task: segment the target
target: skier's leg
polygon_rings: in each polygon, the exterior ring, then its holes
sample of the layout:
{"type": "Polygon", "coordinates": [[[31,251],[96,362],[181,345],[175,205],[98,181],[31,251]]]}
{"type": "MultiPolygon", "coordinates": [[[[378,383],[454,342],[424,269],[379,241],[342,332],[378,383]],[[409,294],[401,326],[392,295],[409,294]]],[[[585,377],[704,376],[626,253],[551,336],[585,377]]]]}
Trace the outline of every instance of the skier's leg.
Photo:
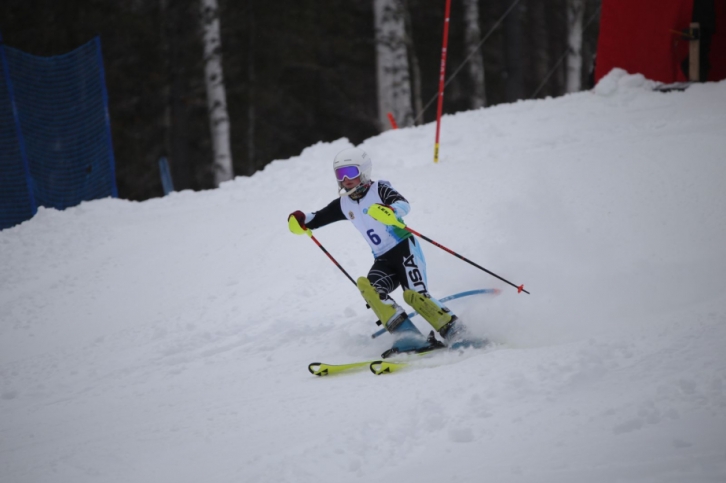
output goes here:
{"type": "Polygon", "coordinates": [[[387,330],[398,337],[393,349],[402,352],[416,349],[422,346],[423,335],[408,318],[405,310],[388,295],[400,285],[400,280],[392,262],[398,259],[401,248],[400,244],[381,256],[377,257],[366,278],[359,278],[357,284],[364,298],[387,330]]]}
{"type": "Polygon", "coordinates": [[[413,237],[408,239],[408,251],[404,255],[401,267],[404,289],[404,300],[416,310],[445,339],[450,340],[456,334],[460,334],[465,327],[450,310],[439,301],[431,296],[428,291],[425,259],[419,243],[413,237]]]}
{"type": "Polygon", "coordinates": [[[404,300],[411,306],[443,337],[447,340],[453,340],[455,335],[459,336],[463,335],[465,328],[462,322],[447,308],[435,299],[411,290],[404,290],[404,300]]]}
{"type": "Polygon", "coordinates": [[[391,269],[386,259],[379,258],[378,257],[369,271],[367,278],[370,283],[378,293],[382,301],[383,300],[392,300],[388,295],[392,292],[400,285],[395,274],[391,269]]]}
{"type": "Polygon", "coordinates": [[[402,248],[396,261],[395,267],[398,276],[404,289],[412,290],[420,293],[426,296],[430,296],[428,292],[426,265],[425,258],[421,249],[420,244],[413,236],[398,245],[402,248]]]}
{"type": "Polygon", "coordinates": [[[390,332],[395,331],[402,322],[407,318],[405,312],[402,307],[384,293],[378,291],[366,277],[360,277],[357,281],[358,288],[366,302],[371,308],[384,326],[390,332]]]}
{"type": "Polygon", "coordinates": [[[389,297],[389,293],[396,289],[400,285],[395,272],[391,270],[390,255],[395,248],[376,259],[367,276],[358,279],[357,285],[362,295],[386,329],[390,332],[397,330],[400,324],[406,320],[406,314],[402,307],[389,297]]]}

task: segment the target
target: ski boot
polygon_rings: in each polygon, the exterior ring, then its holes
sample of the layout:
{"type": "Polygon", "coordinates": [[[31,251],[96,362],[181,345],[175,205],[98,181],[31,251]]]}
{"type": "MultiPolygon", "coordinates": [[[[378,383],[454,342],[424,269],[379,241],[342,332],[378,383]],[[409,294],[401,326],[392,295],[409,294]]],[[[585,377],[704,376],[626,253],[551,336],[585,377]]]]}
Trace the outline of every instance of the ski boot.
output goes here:
{"type": "Polygon", "coordinates": [[[428,352],[437,349],[444,348],[447,346],[435,338],[434,330],[433,332],[432,330],[426,339],[424,344],[421,344],[420,339],[412,339],[408,340],[400,339],[394,344],[392,348],[382,353],[382,358],[385,359],[393,355],[401,353],[419,353],[428,352]]]}
{"type": "Polygon", "coordinates": [[[427,339],[410,320],[402,307],[389,297],[381,298],[381,294],[372,286],[366,277],[360,277],[357,281],[357,285],[364,299],[379,319],[380,324],[384,326],[396,339],[394,346],[383,354],[384,358],[396,353],[415,352],[420,351],[428,347],[430,343],[427,339]]]}
{"type": "Polygon", "coordinates": [[[404,300],[412,307],[444,338],[449,348],[454,349],[473,347],[477,348],[482,347],[487,343],[486,339],[473,338],[468,335],[466,327],[449,309],[441,305],[434,300],[427,296],[412,290],[404,290],[404,300]]]}

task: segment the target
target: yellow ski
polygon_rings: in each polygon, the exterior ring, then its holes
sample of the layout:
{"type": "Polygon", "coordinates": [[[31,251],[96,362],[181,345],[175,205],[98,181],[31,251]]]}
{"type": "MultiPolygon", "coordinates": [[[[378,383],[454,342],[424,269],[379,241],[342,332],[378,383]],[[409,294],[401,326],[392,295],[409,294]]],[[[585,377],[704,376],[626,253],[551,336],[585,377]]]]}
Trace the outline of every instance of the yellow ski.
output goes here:
{"type": "MultiPolygon", "coordinates": [[[[372,360],[343,364],[335,365],[318,362],[309,364],[308,369],[311,374],[318,376],[324,376],[346,372],[352,372],[368,366],[375,375],[394,372],[408,365],[408,362],[399,359],[395,361],[387,360],[372,360]]],[[[443,348],[443,347],[428,348],[417,353],[410,355],[415,356],[421,356],[443,348]]]]}
{"type": "Polygon", "coordinates": [[[394,372],[404,368],[409,365],[409,363],[403,362],[393,362],[382,360],[371,362],[369,367],[372,373],[376,375],[386,374],[394,372]]]}
{"type": "Polygon", "coordinates": [[[337,365],[333,365],[317,362],[311,363],[308,368],[310,373],[317,376],[325,376],[338,373],[351,371],[363,368],[370,365],[373,361],[362,361],[353,363],[337,365]]]}

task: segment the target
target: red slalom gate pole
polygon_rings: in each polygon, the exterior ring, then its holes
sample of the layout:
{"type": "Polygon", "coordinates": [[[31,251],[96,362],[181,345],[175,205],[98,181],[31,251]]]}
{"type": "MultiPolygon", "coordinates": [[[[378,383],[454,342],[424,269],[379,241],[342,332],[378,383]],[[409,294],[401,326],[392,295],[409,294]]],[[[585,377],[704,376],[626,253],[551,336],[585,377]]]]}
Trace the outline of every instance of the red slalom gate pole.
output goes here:
{"type": "Polygon", "coordinates": [[[406,226],[405,225],[404,229],[417,236],[442,249],[447,252],[472,265],[502,281],[516,288],[517,288],[518,293],[525,292],[523,293],[531,294],[526,290],[524,289],[524,285],[517,286],[509,281],[471,261],[446,247],[427,237],[406,226]]]}
{"type": "Polygon", "coordinates": [[[435,145],[434,156],[434,163],[438,163],[439,151],[440,129],[441,119],[443,104],[447,52],[450,18],[451,0],[446,0],[445,14],[441,60],[437,109],[437,119],[435,145]]]}
{"type": "Polygon", "coordinates": [[[388,112],[387,115],[391,128],[395,130],[398,129],[397,122],[396,124],[395,118],[391,112],[388,112]]]}

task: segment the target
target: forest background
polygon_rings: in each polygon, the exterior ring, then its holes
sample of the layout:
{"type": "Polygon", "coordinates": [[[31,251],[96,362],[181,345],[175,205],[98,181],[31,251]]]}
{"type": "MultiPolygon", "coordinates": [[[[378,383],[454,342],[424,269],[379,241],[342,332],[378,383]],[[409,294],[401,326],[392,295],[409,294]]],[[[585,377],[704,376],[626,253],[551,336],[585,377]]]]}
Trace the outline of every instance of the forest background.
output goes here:
{"type": "MultiPolygon", "coordinates": [[[[411,71],[413,120],[399,120],[400,124],[427,123],[436,119],[436,97],[439,81],[445,0],[218,0],[220,40],[233,175],[250,176],[272,161],[298,155],[306,146],[345,137],[356,144],[391,127],[381,120],[377,74],[377,49],[381,43],[374,7],[382,2],[395,4],[405,21],[406,64],[411,71]]],[[[99,35],[101,39],[106,76],[119,197],[138,201],[163,195],[158,160],[167,156],[176,189],[209,189],[217,185],[205,81],[204,26],[202,6],[210,0],[3,0],[0,4],[0,31],[6,45],[39,56],[62,55],[99,35]]],[[[568,86],[568,54],[572,56],[572,4],[581,9],[580,63],[578,89],[590,88],[597,41],[600,0],[452,0],[443,113],[450,113],[525,99],[561,95],[573,89],[571,78],[568,86]],[[481,42],[478,52],[485,74],[478,79],[463,62],[481,42]],[[478,7],[479,36],[471,36],[471,9],[478,7]]]]}

